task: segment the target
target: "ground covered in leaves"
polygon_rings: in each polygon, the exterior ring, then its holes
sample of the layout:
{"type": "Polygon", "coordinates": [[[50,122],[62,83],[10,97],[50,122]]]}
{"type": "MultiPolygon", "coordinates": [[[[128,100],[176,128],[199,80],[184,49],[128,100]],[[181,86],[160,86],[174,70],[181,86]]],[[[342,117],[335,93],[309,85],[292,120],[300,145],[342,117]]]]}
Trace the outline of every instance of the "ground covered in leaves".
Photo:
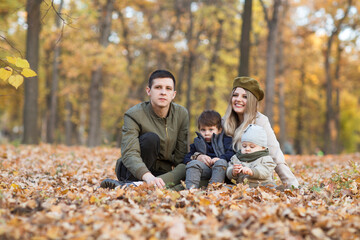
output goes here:
{"type": "Polygon", "coordinates": [[[314,156],[295,156],[287,157],[287,161],[302,186],[301,190],[271,190],[264,188],[250,189],[243,185],[238,185],[231,189],[221,186],[212,186],[206,190],[185,190],[178,192],[170,190],[161,190],[146,186],[135,188],[109,190],[97,188],[102,180],[109,177],[115,179],[114,168],[115,162],[120,154],[119,149],[109,148],[92,148],[43,145],[35,146],[22,146],[0,145],[0,239],[234,239],[238,238],[245,239],[360,239],[360,154],[318,157],[314,156]]]}

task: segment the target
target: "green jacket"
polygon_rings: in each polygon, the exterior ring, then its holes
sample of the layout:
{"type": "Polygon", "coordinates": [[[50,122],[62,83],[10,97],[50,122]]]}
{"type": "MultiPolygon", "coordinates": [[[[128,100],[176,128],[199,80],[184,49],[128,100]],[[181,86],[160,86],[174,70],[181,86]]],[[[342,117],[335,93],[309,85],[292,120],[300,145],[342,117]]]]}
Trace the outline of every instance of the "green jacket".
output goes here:
{"type": "Polygon", "coordinates": [[[150,132],[156,133],[160,139],[160,148],[159,157],[155,164],[155,170],[167,172],[172,170],[172,168],[182,162],[185,155],[188,149],[188,145],[187,141],[188,137],[189,117],[186,108],[174,103],[171,103],[168,116],[166,118],[162,118],[156,115],[152,108],[150,101],[140,103],[134,106],[127,111],[124,116],[124,124],[122,128],[121,157],[118,161],[117,166],[121,160],[125,166],[136,178],[140,179],[149,170],[141,159],[140,152],[139,136],[145,133],[150,132]]]}

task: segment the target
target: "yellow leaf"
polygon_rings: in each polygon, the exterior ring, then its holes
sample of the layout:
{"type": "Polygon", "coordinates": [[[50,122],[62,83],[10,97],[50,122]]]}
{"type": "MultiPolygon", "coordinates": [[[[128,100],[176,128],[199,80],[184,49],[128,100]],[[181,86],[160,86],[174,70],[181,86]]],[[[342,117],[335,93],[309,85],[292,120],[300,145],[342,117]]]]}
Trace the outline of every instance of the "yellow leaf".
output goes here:
{"type": "Polygon", "coordinates": [[[16,62],[16,58],[14,57],[10,57],[8,56],[6,57],[8,62],[12,64],[15,64],[16,62]]]}
{"type": "Polygon", "coordinates": [[[16,89],[23,83],[24,78],[20,75],[12,75],[11,77],[10,75],[9,81],[8,79],[9,84],[13,85],[16,89]]]}
{"type": "Polygon", "coordinates": [[[26,59],[16,58],[16,60],[15,64],[17,67],[24,68],[30,68],[30,66],[27,60],[26,59]]]}
{"type": "Polygon", "coordinates": [[[13,189],[20,189],[19,185],[12,183],[11,186],[13,189]]]}
{"type": "Polygon", "coordinates": [[[200,205],[203,206],[207,206],[211,204],[210,200],[209,200],[205,198],[200,198],[200,205]]]}
{"type": "Polygon", "coordinates": [[[91,196],[89,202],[92,204],[96,202],[97,200],[97,198],[95,196],[91,196]]]}
{"type": "Polygon", "coordinates": [[[24,77],[33,77],[37,75],[35,71],[34,71],[29,68],[24,68],[21,73],[24,77]]]}
{"type": "Polygon", "coordinates": [[[176,191],[171,191],[169,194],[172,200],[175,201],[182,196],[176,191]]]}
{"type": "Polygon", "coordinates": [[[6,68],[1,68],[0,71],[0,78],[4,80],[6,82],[9,77],[11,76],[13,71],[12,68],[8,67],[4,67],[6,68]]]}
{"type": "Polygon", "coordinates": [[[120,198],[124,195],[125,191],[124,189],[120,188],[119,187],[116,191],[116,198],[120,198]]]}
{"type": "Polygon", "coordinates": [[[66,194],[69,190],[70,189],[66,189],[64,191],[63,189],[60,193],[63,195],[66,194]]]}

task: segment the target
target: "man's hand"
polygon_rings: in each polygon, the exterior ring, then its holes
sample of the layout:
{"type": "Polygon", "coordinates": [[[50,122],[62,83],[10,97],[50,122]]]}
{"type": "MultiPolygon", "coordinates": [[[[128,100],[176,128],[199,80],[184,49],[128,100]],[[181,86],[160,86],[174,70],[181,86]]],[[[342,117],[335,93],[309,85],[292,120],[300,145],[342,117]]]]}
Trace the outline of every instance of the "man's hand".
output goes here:
{"type": "Polygon", "coordinates": [[[147,184],[151,185],[155,185],[154,186],[159,188],[162,189],[165,187],[165,182],[160,178],[156,177],[152,174],[149,172],[145,173],[142,177],[142,181],[143,179],[147,184]]]}
{"type": "Polygon", "coordinates": [[[198,160],[204,163],[209,167],[211,167],[213,165],[212,160],[209,156],[202,154],[198,156],[196,160],[198,160]]]}

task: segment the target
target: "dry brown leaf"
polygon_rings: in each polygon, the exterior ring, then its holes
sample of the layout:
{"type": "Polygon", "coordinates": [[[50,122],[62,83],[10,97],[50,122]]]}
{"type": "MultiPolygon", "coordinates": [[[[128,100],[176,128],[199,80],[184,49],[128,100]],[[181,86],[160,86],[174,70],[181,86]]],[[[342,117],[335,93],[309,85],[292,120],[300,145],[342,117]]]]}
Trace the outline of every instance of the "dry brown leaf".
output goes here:
{"type": "MultiPolygon", "coordinates": [[[[178,192],[166,189],[162,190],[145,184],[135,188],[109,190],[97,188],[103,178],[117,178],[112,170],[121,150],[101,147],[95,148],[56,146],[42,144],[38,146],[22,146],[0,145],[0,238],[11,239],[170,239],[221,239],[354,239],[360,235],[359,196],[360,177],[359,173],[360,154],[318,157],[314,156],[289,156],[287,161],[302,186],[300,190],[273,190],[261,187],[254,189],[242,184],[238,184],[230,188],[219,184],[214,184],[208,189],[185,190],[178,192]]],[[[279,178],[275,175],[277,183],[281,184],[279,178]]]]}

